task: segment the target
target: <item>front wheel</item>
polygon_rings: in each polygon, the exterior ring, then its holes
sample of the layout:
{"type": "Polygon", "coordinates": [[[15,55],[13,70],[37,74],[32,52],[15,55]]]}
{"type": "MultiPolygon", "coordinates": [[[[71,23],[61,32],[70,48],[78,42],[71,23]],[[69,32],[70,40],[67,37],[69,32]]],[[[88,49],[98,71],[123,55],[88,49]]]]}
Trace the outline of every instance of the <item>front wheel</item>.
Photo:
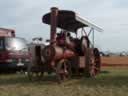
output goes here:
{"type": "Polygon", "coordinates": [[[62,59],[64,60],[61,60],[57,63],[56,68],[56,73],[58,82],[60,83],[60,82],[65,80],[71,78],[72,73],[71,68],[71,64],[68,60],[62,59]]]}

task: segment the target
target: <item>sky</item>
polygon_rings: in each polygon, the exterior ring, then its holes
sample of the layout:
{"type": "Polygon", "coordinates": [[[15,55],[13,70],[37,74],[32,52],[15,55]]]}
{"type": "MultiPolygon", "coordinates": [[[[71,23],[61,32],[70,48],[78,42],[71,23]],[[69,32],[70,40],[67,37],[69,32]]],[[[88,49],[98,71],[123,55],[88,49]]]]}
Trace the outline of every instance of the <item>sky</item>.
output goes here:
{"type": "Polygon", "coordinates": [[[49,38],[50,28],[48,25],[42,23],[42,17],[45,13],[49,12],[51,7],[58,7],[59,9],[72,10],[79,14],[79,15],[83,17],[102,28],[104,30],[103,32],[99,32],[95,31],[95,46],[99,48],[100,50],[105,51],[110,51],[117,52],[124,51],[128,51],[128,43],[127,45],[128,37],[128,0],[0,0],[0,13],[1,11],[0,20],[0,27],[15,29],[17,37],[23,37],[28,40],[29,40],[30,42],[33,37],[41,37],[45,40],[49,38]]]}

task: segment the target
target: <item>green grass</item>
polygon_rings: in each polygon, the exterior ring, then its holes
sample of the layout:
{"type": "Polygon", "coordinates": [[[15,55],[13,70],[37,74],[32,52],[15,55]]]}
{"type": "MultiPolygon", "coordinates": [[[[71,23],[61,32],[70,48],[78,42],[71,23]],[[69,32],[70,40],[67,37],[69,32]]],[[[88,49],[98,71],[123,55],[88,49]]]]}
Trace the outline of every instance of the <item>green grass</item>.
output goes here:
{"type": "Polygon", "coordinates": [[[103,68],[102,71],[100,75],[99,75],[95,78],[84,78],[68,80],[61,84],[57,84],[54,80],[48,80],[36,82],[29,81],[27,77],[28,76],[26,76],[22,74],[1,74],[0,77],[0,96],[128,96],[128,68],[103,68]]]}

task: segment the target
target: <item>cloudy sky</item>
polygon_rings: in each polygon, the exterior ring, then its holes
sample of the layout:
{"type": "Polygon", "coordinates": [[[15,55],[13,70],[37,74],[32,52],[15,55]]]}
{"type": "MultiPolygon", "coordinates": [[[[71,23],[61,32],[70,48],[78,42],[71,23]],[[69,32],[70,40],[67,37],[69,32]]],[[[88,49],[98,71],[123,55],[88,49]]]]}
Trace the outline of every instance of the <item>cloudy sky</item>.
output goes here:
{"type": "Polygon", "coordinates": [[[0,27],[15,29],[18,37],[23,37],[30,41],[32,39],[31,38],[40,36],[44,38],[45,39],[49,38],[49,26],[43,24],[41,20],[42,16],[50,10],[50,7],[55,6],[59,7],[59,9],[64,9],[73,10],[80,14],[82,17],[86,18],[90,21],[102,28],[105,31],[101,33],[96,32],[95,35],[96,35],[95,40],[95,46],[96,46],[102,50],[107,51],[105,50],[114,51],[128,51],[128,43],[127,45],[128,37],[128,0],[0,0],[0,13],[1,11],[0,18],[0,27]]]}

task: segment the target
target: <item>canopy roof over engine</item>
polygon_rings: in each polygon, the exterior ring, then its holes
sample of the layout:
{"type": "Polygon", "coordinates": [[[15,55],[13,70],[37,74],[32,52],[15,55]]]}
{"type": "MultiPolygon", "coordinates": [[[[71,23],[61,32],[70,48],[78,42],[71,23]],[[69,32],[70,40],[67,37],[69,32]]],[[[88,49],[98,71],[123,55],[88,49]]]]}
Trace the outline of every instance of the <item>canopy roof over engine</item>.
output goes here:
{"type": "MultiPolygon", "coordinates": [[[[75,12],[67,10],[58,10],[57,25],[57,27],[68,31],[75,32],[80,28],[85,27],[90,27],[100,32],[104,31],[103,30],[97,26],[84,19],[75,13],[75,12]]],[[[50,15],[51,17],[51,12],[46,14],[45,14],[42,19],[43,23],[51,25],[49,24],[51,24],[50,20],[51,22],[50,18],[51,20],[50,15]]]]}

